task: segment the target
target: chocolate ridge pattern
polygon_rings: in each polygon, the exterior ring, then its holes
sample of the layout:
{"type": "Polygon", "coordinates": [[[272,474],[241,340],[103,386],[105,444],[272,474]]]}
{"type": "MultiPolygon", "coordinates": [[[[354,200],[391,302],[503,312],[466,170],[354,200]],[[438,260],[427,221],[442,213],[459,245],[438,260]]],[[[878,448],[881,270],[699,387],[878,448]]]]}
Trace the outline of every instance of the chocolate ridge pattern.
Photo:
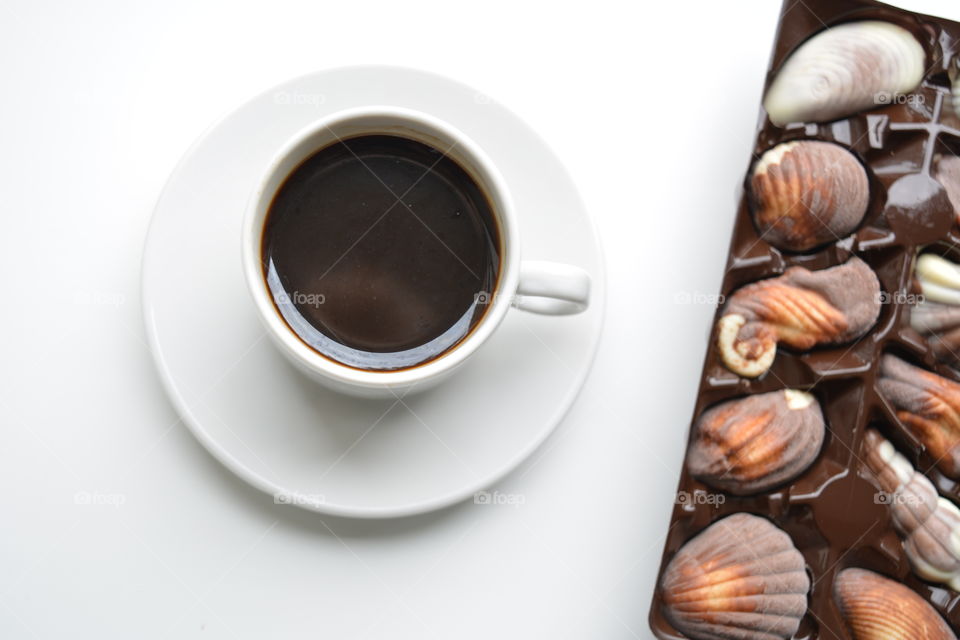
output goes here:
{"type": "MultiPolygon", "coordinates": [[[[765,241],[755,227],[746,197],[741,196],[721,292],[727,298],[743,285],[778,275],[795,264],[814,270],[840,265],[857,255],[879,276],[884,304],[874,328],[853,343],[798,352],[781,347],[769,372],[755,379],[742,378],[724,367],[713,338],[705,358],[692,424],[709,408],[730,399],[789,388],[810,391],[822,406],[828,429],[823,448],[815,463],[797,479],[763,494],[740,497],[724,493],[725,501],[678,500],[672,512],[660,568],[661,573],[683,544],[718,520],[735,513],[753,513],[769,519],[788,534],[803,555],[812,580],[808,611],[793,639],[853,640],[833,597],[835,578],[847,567],[870,570],[905,585],[933,607],[956,630],[960,629],[960,593],[919,579],[913,572],[891,520],[890,507],[878,498],[879,484],[865,464],[865,431],[875,428],[932,481],[942,496],[960,504],[960,484],[937,471],[936,461],[898,420],[895,411],[876,390],[880,358],[887,353],[959,382],[960,373],[937,360],[923,337],[910,327],[911,296],[918,293],[912,277],[917,250],[934,251],[960,262],[960,229],[944,192],[936,191],[925,199],[917,197],[932,178],[934,155],[947,152],[960,155],[960,119],[953,110],[948,68],[959,52],[960,24],[940,18],[919,15],[869,0],[785,0],[766,86],[792,50],[825,27],[855,20],[887,20],[913,32],[926,51],[928,73],[920,87],[904,99],[833,122],[779,127],[764,119],[758,128],[752,160],[744,167],[744,187],[754,162],[767,150],[786,141],[809,139],[835,142],[855,153],[869,171],[871,199],[863,222],[853,233],[805,254],[780,251],[765,241]]],[[[662,640],[685,639],[664,617],[659,574],[648,621],[654,634],[662,640]]],[[[723,493],[697,480],[684,468],[677,491],[690,496],[723,493]]]]}

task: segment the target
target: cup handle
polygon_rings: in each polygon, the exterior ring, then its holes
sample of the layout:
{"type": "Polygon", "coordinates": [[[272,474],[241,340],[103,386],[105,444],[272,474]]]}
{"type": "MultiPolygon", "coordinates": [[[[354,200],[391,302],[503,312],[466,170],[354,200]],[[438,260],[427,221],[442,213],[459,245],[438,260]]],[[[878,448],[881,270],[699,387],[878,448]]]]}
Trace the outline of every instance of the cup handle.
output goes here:
{"type": "Polygon", "coordinates": [[[546,315],[571,315],[585,311],[589,304],[591,281],[589,274],[579,267],[554,262],[526,260],[521,263],[518,291],[513,303],[514,307],[526,311],[546,315]]]}

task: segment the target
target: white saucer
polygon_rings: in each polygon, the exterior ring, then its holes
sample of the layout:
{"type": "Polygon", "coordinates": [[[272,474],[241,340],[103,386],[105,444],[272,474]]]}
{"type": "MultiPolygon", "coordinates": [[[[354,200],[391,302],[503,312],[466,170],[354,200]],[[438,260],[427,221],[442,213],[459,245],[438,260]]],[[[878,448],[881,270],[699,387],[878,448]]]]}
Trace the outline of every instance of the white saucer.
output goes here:
{"type": "Polygon", "coordinates": [[[210,453],[245,481],[283,501],[328,514],[358,517],[394,517],[426,512],[458,502],[493,484],[529,456],[558,425],[584,382],[598,344],[605,303],[605,277],[597,233],[564,168],[540,138],[517,117],[469,87],[435,75],[399,68],[368,66],[320,72],[287,82],[254,98],[213,126],[186,154],[170,178],[156,206],[143,260],[143,307],[150,344],[160,376],[183,421],[210,453]],[[288,138],[316,118],[342,108],[379,104],[402,106],[430,113],[452,124],[478,143],[500,168],[519,212],[524,257],[569,263],[586,269],[594,279],[591,309],[575,317],[544,317],[512,310],[493,338],[452,378],[435,389],[394,402],[352,399],[322,389],[294,370],[266,338],[244,285],[240,256],[240,222],[249,191],[271,155],[288,138]]]}

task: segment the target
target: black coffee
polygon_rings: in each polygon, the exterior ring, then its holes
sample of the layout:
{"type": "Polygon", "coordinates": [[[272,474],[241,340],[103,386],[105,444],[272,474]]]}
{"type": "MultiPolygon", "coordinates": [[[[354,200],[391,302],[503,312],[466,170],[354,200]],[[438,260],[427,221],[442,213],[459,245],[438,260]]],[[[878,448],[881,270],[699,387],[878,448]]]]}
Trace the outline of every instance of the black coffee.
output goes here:
{"type": "Polygon", "coordinates": [[[368,370],[393,370],[412,367],[434,359],[457,345],[482,318],[499,272],[499,234],[489,202],[473,179],[453,160],[432,147],[410,139],[388,135],[371,135],[348,139],[320,150],[296,168],[281,186],[270,207],[263,231],[262,250],[265,279],[278,309],[291,329],[314,350],[345,365],[368,370]]]}

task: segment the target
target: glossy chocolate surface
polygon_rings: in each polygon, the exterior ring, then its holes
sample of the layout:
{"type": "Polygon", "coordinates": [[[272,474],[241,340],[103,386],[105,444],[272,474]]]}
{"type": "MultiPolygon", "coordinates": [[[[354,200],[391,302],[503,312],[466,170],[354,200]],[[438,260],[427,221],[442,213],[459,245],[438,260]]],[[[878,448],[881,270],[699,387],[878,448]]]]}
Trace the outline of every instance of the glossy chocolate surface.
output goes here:
{"type": "MultiPolygon", "coordinates": [[[[809,608],[794,639],[852,639],[833,597],[834,580],[840,571],[853,567],[871,570],[906,585],[934,607],[955,630],[960,629],[960,593],[922,580],[913,574],[885,503],[877,499],[878,484],[864,463],[864,432],[874,427],[931,480],[945,498],[960,504],[960,483],[943,475],[918,440],[900,424],[891,405],[878,394],[876,383],[881,356],[887,352],[957,381],[960,373],[937,360],[926,342],[908,323],[916,288],[912,268],[920,248],[960,261],[960,229],[945,190],[932,179],[935,155],[960,155],[960,120],[953,111],[949,69],[957,54],[960,23],[916,14],[868,0],[785,0],[767,83],[795,48],[824,28],[853,20],[882,20],[898,24],[914,34],[926,50],[928,71],[920,88],[892,104],[827,123],[775,127],[764,115],[757,133],[754,155],[744,167],[745,187],[753,164],[768,149],[789,140],[812,139],[837,143],[854,152],[867,168],[871,191],[868,212],[858,228],[843,239],[800,254],[776,249],[758,235],[746,196],[741,198],[721,292],[727,300],[738,288],[758,280],[781,275],[789,266],[800,265],[815,270],[843,264],[853,255],[862,258],[880,279],[884,302],[878,322],[862,338],[847,344],[797,353],[781,347],[769,372],[754,380],[737,376],[721,363],[714,334],[707,352],[692,424],[709,408],[726,400],[788,388],[810,391],[820,403],[828,426],[820,456],[808,470],[787,484],[757,495],[740,497],[720,491],[694,479],[685,467],[677,491],[695,497],[675,505],[665,543],[660,573],[686,542],[720,518],[740,511],[764,516],[788,533],[804,557],[811,577],[809,608]],[[704,498],[723,494],[722,504],[704,498]]],[[[664,617],[659,575],[649,620],[654,634],[663,640],[684,638],[664,617]]]]}

